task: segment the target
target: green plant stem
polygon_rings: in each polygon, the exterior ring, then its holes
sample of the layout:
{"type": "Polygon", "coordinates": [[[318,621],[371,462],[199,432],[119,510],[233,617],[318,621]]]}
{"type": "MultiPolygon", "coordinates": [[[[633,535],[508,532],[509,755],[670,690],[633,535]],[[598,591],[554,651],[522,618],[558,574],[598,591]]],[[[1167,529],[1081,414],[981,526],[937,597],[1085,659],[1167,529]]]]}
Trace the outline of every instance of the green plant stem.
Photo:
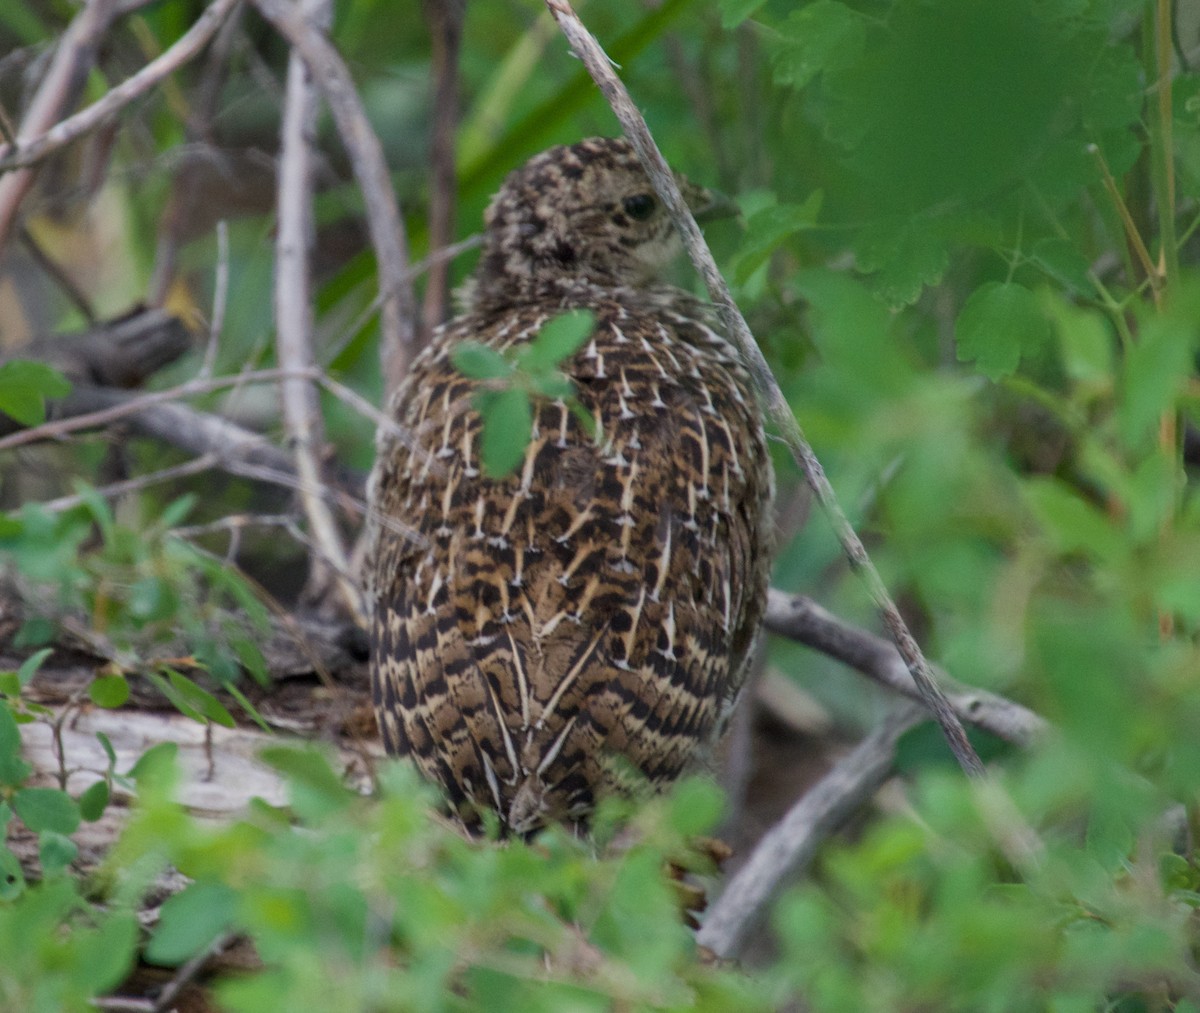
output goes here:
{"type": "Polygon", "coordinates": [[[1155,115],[1149,117],[1149,135],[1151,159],[1151,181],[1159,220],[1160,260],[1163,288],[1169,292],[1179,275],[1179,262],[1175,223],[1176,206],[1175,193],[1171,57],[1171,0],[1155,0],[1152,10],[1146,15],[1150,18],[1147,61],[1155,82],[1155,115]]]}

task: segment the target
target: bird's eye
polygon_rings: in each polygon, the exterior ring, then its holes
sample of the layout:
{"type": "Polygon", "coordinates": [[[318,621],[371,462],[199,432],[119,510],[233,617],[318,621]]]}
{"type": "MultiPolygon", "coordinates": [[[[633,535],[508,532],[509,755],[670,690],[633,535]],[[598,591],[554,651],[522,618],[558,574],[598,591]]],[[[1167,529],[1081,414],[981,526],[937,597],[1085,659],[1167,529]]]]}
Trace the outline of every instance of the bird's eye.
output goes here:
{"type": "Polygon", "coordinates": [[[624,199],[623,206],[626,213],[635,221],[645,221],[653,214],[658,203],[652,194],[637,194],[624,199]]]}

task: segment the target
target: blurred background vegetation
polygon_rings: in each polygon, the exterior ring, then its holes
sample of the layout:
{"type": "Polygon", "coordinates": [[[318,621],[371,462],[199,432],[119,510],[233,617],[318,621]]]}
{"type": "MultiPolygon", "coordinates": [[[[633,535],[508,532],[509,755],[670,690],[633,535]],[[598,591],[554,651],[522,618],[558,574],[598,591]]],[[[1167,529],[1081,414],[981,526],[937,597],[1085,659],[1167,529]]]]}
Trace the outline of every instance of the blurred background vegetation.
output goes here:
{"type": "MultiPolygon", "coordinates": [[[[591,861],[587,847],[551,831],[537,848],[472,848],[428,821],[402,774],[388,774],[379,809],[365,809],[312,754],[278,755],[304,835],[266,806],[230,829],[199,828],[170,798],[170,762],[158,756],[141,771],[143,802],[102,884],[72,885],[50,848],[46,883],[0,893],[0,950],[25,962],[0,961],[0,1008],[79,1009],[123,980],[137,943],[130,913],[151,870],[170,862],[197,881],[149,957],[179,965],[227,929],[250,932],[269,971],[217,986],[222,1008],[1009,1010],[1199,1010],[1200,635],[1200,385],[1200,5],[1180,0],[614,0],[579,4],[676,169],[735,198],[744,214],[706,234],[790,402],[927,653],[960,680],[1017,698],[1053,721],[1054,733],[1029,752],[979,737],[1003,791],[966,786],[930,725],[902,740],[896,780],[852,837],[830,846],[812,876],[784,896],[745,969],[700,967],[655,863],[717,819],[718,803],[694,786],[642,815],[646,848],[591,861]],[[48,943],[29,952],[31,925],[48,943]]],[[[217,373],[273,363],[274,166],[287,47],[247,4],[205,53],[114,121],[47,162],[0,264],[0,346],[10,356],[36,335],[76,329],[142,302],[169,307],[198,329],[195,351],[153,378],[162,387],[196,373],[221,257],[230,274],[217,373]]],[[[508,171],[545,146],[618,131],[615,120],[539,3],[517,0],[466,4],[457,114],[433,102],[431,29],[422,5],[365,0],[336,4],[332,34],[384,145],[416,261],[429,251],[430,139],[439,115],[456,122],[457,239],[477,233],[489,197],[508,171]]],[[[287,510],[288,496],[211,474],[122,499],[107,522],[95,500],[52,521],[27,504],[184,459],[152,441],[89,438],[48,454],[24,450],[3,463],[1,547],[10,565],[97,613],[97,580],[118,608],[109,630],[136,648],[148,625],[185,626],[218,578],[153,525],[182,494],[193,525],[243,510],[287,510]]],[[[373,259],[351,170],[328,118],[321,121],[315,249],[317,357],[330,374],[378,404],[381,393],[373,259]]],[[[888,702],[860,678],[794,643],[771,642],[767,676],[803,694],[811,721],[793,766],[761,762],[743,819],[764,824],[801,791],[800,766],[821,766],[883,714],[888,702]]],[[[869,628],[872,610],[823,518],[809,515],[802,480],[780,455],[778,587],[807,594],[869,628]]],[[[9,136],[76,6],[63,0],[0,4],[0,104],[9,136]]],[[[175,41],[206,5],[162,0],[125,15],[107,32],[79,98],[91,102],[175,41]]],[[[32,672],[0,685],[0,825],[20,822],[70,841],[70,824],[11,808],[25,780],[4,714],[37,717],[19,702],[32,672]]],[[[306,549],[274,531],[245,539],[238,562],[286,601],[301,583],[306,549]]],[[[354,470],[371,465],[373,421],[329,397],[322,402],[332,456],[354,470]]],[[[197,402],[249,427],[279,437],[274,391],[260,387],[197,402]]],[[[254,652],[210,635],[208,666],[232,681],[254,652]]],[[[54,641],[44,616],[21,629],[29,648],[54,641]]],[[[468,276],[475,253],[453,260],[452,284],[468,276]]]]}

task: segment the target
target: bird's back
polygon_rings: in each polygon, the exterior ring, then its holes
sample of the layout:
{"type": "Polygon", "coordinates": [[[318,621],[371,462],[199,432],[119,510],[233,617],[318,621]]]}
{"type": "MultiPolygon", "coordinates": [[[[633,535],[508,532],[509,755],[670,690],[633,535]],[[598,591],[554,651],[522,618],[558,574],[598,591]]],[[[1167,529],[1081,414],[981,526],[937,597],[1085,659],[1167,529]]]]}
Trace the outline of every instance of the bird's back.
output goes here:
{"type": "Polygon", "coordinates": [[[511,832],[525,833],[549,820],[584,820],[598,795],[619,787],[630,767],[654,783],[675,779],[711,744],[737,696],[763,610],[767,575],[766,517],[772,481],[759,410],[733,350],[708,322],[701,304],[677,289],[592,289],[574,301],[598,318],[593,337],[561,368],[574,382],[577,400],[596,423],[590,433],[563,400],[536,404],[533,438],[517,471],[501,480],[486,476],[479,458],[480,420],[470,401],[479,383],[454,371],[449,352],[466,338],[503,350],[527,342],[566,304],[537,302],[462,316],[443,329],[418,359],[393,400],[393,415],[409,438],[383,434],[372,482],[373,531],[368,569],[373,598],[373,679],[376,708],[389,752],[410,755],[464,813],[491,807],[511,832]]]}

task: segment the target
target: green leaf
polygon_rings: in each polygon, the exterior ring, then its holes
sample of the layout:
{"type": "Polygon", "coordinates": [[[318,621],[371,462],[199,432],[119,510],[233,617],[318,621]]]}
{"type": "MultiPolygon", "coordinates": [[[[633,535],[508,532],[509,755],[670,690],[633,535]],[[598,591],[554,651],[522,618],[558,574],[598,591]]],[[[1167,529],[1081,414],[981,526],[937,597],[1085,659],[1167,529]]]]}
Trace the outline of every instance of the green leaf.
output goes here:
{"type": "Polygon", "coordinates": [[[79,796],[78,803],[82,820],[89,822],[94,822],[100,819],[108,805],[110,794],[108,783],[104,780],[100,780],[91,785],[79,796]]]}
{"type": "Polygon", "coordinates": [[[590,311],[577,309],[560,314],[544,324],[533,341],[520,352],[517,361],[518,368],[531,373],[553,368],[574,354],[595,331],[595,314],[590,311]]]}
{"type": "Polygon", "coordinates": [[[720,819],[725,803],[724,795],[712,782],[700,777],[692,777],[680,782],[673,790],[669,799],[670,824],[680,835],[693,836],[710,832],[720,819]]]}
{"type": "Polygon", "coordinates": [[[1113,374],[1114,338],[1111,325],[1099,311],[1079,306],[1058,297],[1046,300],[1048,311],[1059,339],[1061,357],[1068,376],[1077,381],[1108,383],[1113,374]]]}
{"type": "Polygon", "coordinates": [[[772,253],[796,233],[815,226],[823,201],[823,193],[817,189],[801,205],[782,204],[764,208],[753,214],[747,222],[747,237],[733,261],[731,268],[736,283],[742,285],[768,260],[772,253]]]}
{"type": "Polygon", "coordinates": [[[766,0],[721,0],[720,4],[721,10],[721,23],[723,28],[728,29],[735,28],[757,11],[761,7],[765,4],[766,0]]]}
{"type": "Polygon", "coordinates": [[[79,978],[93,994],[104,994],[112,990],[128,976],[134,962],[141,930],[136,915],[130,911],[111,911],[96,931],[77,936],[75,949],[79,978]]]}
{"type": "Polygon", "coordinates": [[[480,441],[480,454],[484,469],[492,478],[502,478],[516,469],[523,459],[532,434],[532,408],[527,393],[517,387],[501,391],[479,391],[475,399],[476,408],[481,414],[483,425],[480,441]]]}
{"type": "Polygon", "coordinates": [[[233,683],[223,685],[224,690],[230,694],[252,720],[265,732],[270,734],[274,731],[242,691],[233,683]]]}
{"type": "Polygon", "coordinates": [[[166,668],[167,680],[156,673],[148,673],[147,677],[160,689],[180,712],[194,720],[202,722],[210,720],[225,727],[235,727],[236,723],[228,711],[217,698],[190,679],[173,669],[166,668]]]}
{"type": "Polygon", "coordinates": [[[23,662],[17,671],[18,681],[22,687],[27,686],[32,680],[37,671],[46,659],[52,652],[52,648],[45,648],[32,655],[23,662]]]}
{"type": "Polygon", "coordinates": [[[103,732],[97,732],[96,737],[105,753],[111,768],[115,768],[117,760],[115,750],[108,735],[103,732]]]}
{"type": "Polygon", "coordinates": [[[26,426],[40,425],[45,419],[45,399],[62,397],[70,392],[71,385],[60,372],[42,363],[23,360],[14,360],[0,366],[0,411],[26,426]]]}
{"type": "MultiPolygon", "coordinates": [[[[15,900],[24,891],[26,882],[20,862],[10,849],[0,843],[0,901],[7,902],[15,900]]],[[[0,809],[7,807],[0,802],[0,809]]]]}
{"type": "Polygon", "coordinates": [[[828,0],[817,1],[792,12],[779,28],[781,37],[771,56],[775,83],[801,89],[822,72],[840,69],[854,64],[862,54],[866,39],[864,17],[844,4],[828,0]]]}
{"type": "Polygon", "coordinates": [[[130,688],[127,680],[122,674],[96,677],[89,685],[88,690],[90,699],[99,706],[108,709],[113,709],[121,706],[128,700],[130,693],[130,688]]]}
{"type": "Polygon", "coordinates": [[[21,744],[20,732],[16,721],[7,705],[0,702],[0,785],[18,786],[29,776],[32,768],[20,758],[21,744]]]}
{"type": "Polygon", "coordinates": [[[513,370],[512,364],[502,355],[490,347],[474,341],[462,341],[451,352],[451,360],[455,368],[466,377],[481,380],[501,379],[510,376],[513,370]]]}
{"type": "Polygon", "coordinates": [[[166,785],[174,780],[177,773],[176,762],[178,751],[178,744],[173,742],[161,742],[147,749],[128,771],[127,776],[137,782],[140,790],[144,781],[149,788],[155,788],[166,785]]]}
{"type": "Polygon", "coordinates": [[[927,285],[936,284],[942,277],[949,263],[949,254],[946,241],[926,225],[902,225],[898,227],[891,226],[865,230],[856,240],[854,250],[861,271],[873,274],[870,283],[880,298],[891,308],[899,308],[915,301],[927,285]]]}
{"type": "Polygon", "coordinates": [[[264,761],[287,775],[292,803],[298,812],[312,820],[343,810],[355,797],[331,765],[325,754],[314,748],[279,747],[265,748],[260,755],[264,761]]]}
{"type": "Polygon", "coordinates": [[[190,493],[179,497],[166,506],[156,520],[156,527],[160,530],[165,530],[175,527],[189,514],[196,504],[198,497],[190,493]]]}
{"type": "Polygon", "coordinates": [[[80,821],[79,807],[63,790],[37,787],[20,789],[13,797],[13,809],[31,831],[39,832],[47,830],[70,835],[78,828],[80,821]]]}
{"type": "Polygon", "coordinates": [[[1092,558],[1112,560],[1120,557],[1124,543],[1120,530],[1104,513],[1059,480],[1050,478],[1032,478],[1025,485],[1026,496],[1043,529],[1058,551],[1064,553],[1081,553],[1092,558]]]}
{"type": "Polygon", "coordinates": [[[1121,378],[1121,397],[1118,403],[1118,417],[1120,433],[1127,446],[1135,447],[1153,431],[1163,413],[1173,408],[1175,400],[1192,370],[1193,346],[1196,336],[1196,321],[1181,318],[1177,312],[1153,317],[1144,323],[1137,341],[1126,356],[1121,378]]]}
{"type": "Polygon", "coordinates": [[[238,893],[225,883],[210,881],[197,881],[163,903],[159,922],[146,948],[146,956],[153,963],[175,967],[210,945],[233,921],[238,906],[238,893]]]}
{"type": "Polygon", "coordinates": [[[50,877],[63,872],[78,855],[78,846],[68,837],[54,831],[49,830],[39,833],[39,860],[45,875],[50,877]]]}
{"type": "Polygon", "coordinates": [[[1045,341],[1048,335],[1048,322],[1032,292],[1020,285],[1009,283],[989,282],[979,287],[970,297],[960,313],[954,327],[959,361],[974,361],[979,372],[994,380],[1016,371],[1023,353],[1033,351],[1045,341]]]}

